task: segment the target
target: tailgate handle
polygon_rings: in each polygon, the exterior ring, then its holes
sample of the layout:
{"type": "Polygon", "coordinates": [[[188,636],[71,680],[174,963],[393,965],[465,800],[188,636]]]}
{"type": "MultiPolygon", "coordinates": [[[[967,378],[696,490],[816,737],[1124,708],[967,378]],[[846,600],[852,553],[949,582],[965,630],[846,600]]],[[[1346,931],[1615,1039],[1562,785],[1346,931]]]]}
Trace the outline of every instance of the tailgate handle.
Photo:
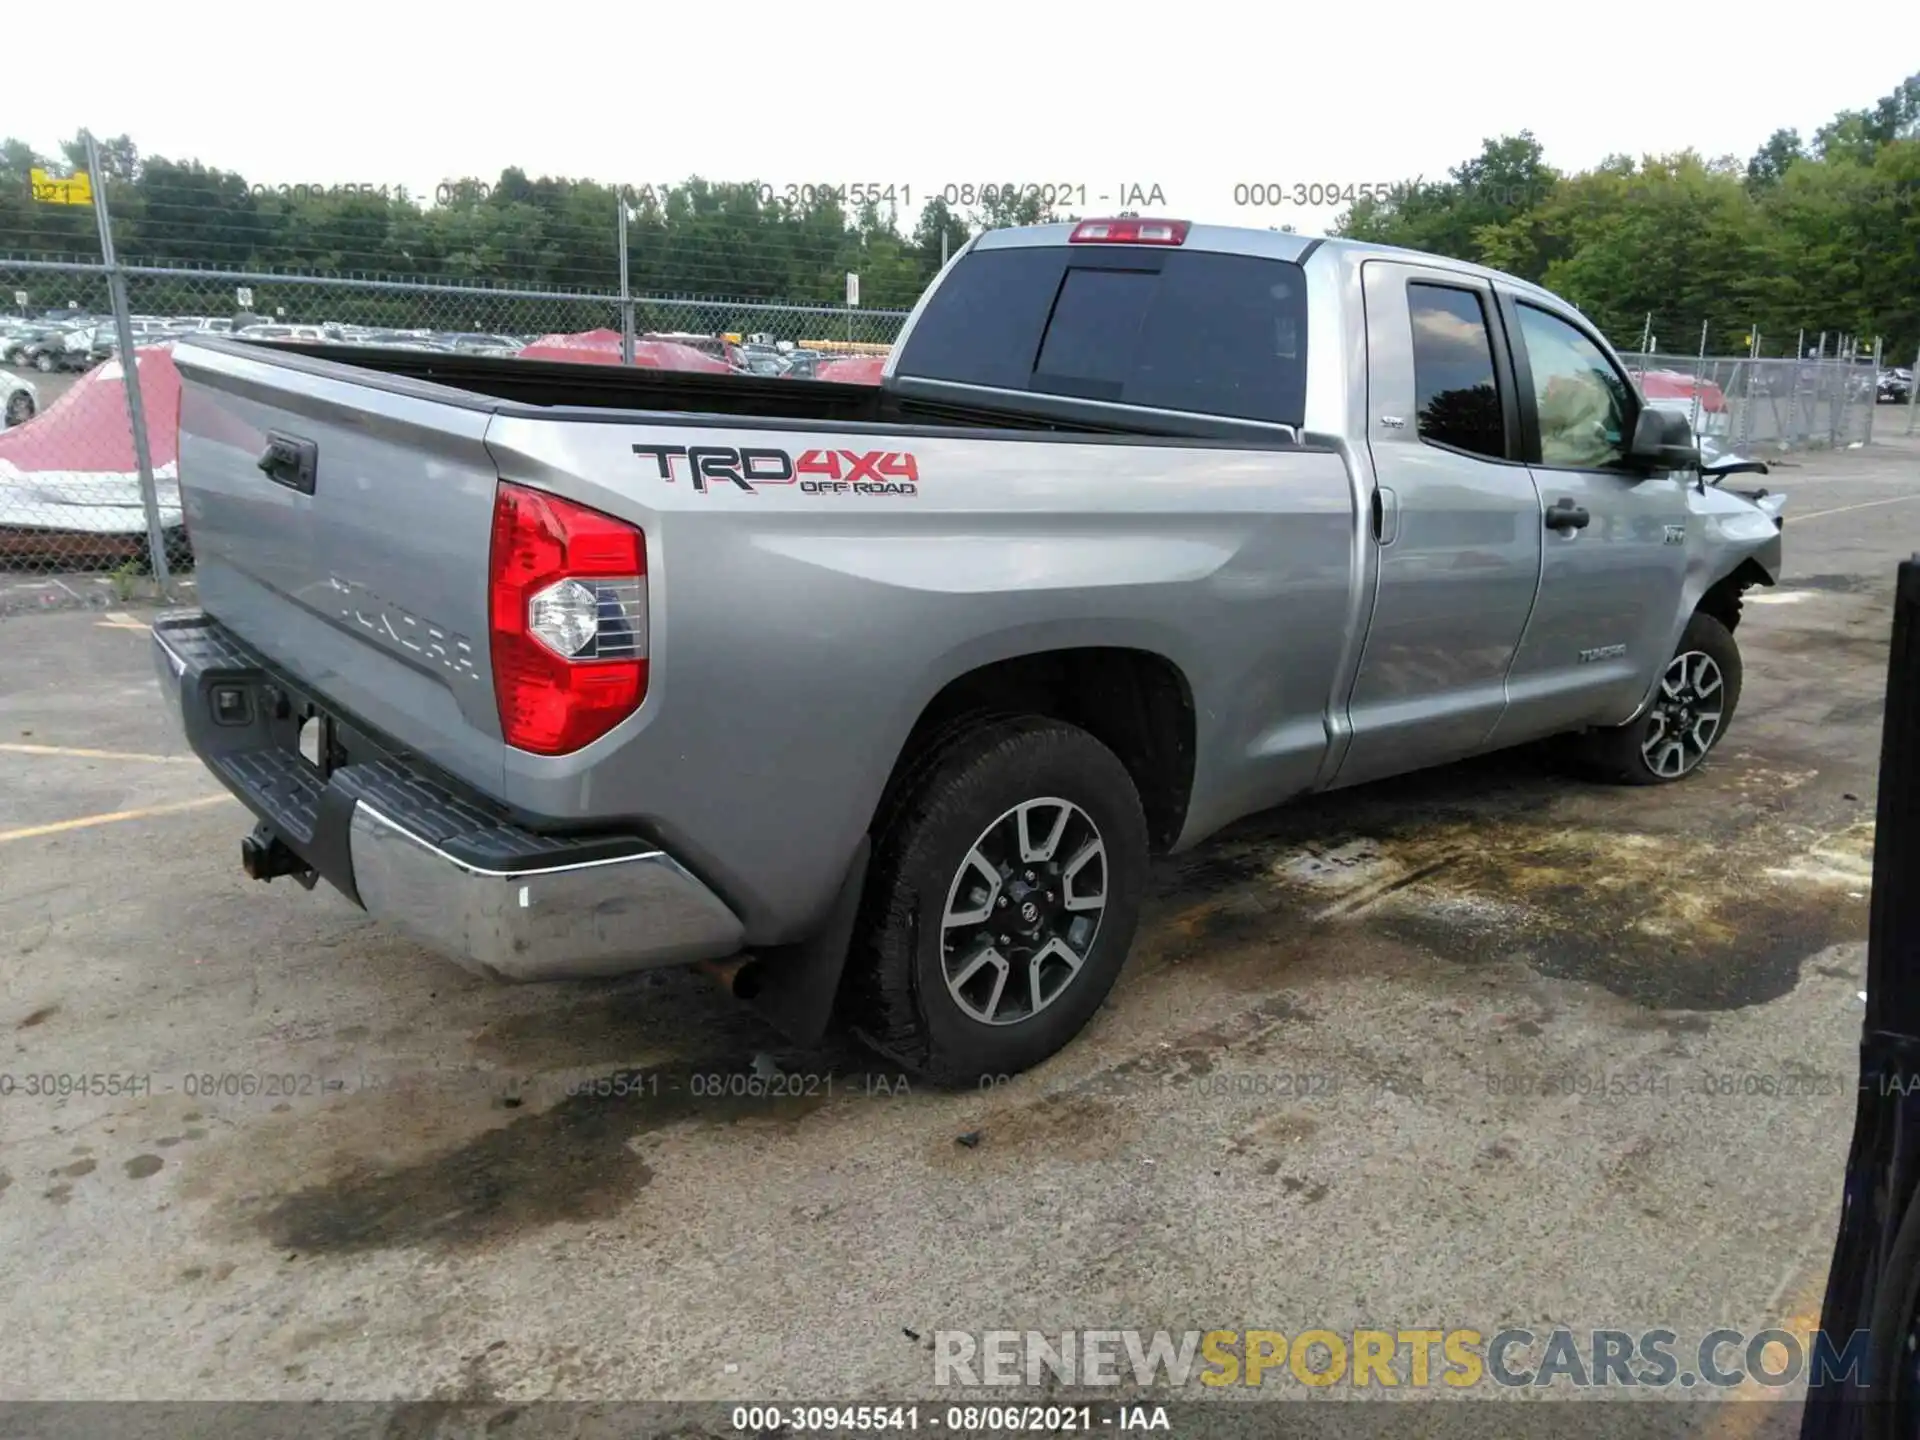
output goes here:
{"type": "Polygon", "coordinates": [[[314,494],[317,469],[317,445],[312,441],[280,432],[269,431],[267,447],[257,462],[258,468],[276,483],[308,495],[314,494]]]}

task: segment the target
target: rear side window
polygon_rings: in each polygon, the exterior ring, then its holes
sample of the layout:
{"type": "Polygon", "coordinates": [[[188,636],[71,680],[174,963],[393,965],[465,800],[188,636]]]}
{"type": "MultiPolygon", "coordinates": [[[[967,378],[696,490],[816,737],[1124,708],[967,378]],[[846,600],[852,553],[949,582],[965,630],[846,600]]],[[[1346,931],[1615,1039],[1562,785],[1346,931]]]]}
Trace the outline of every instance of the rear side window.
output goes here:
{"type": "Polygon", "coordinates": [[[1026,389],[1064,269],[1065,252],[1051,247],[974,252],[961,262],[934,294],[912,333],[897,370],[919,376],[995,388],[1026,389]]]}
{"type": "Polygon", "coordinates": [[[1258,257],[1192,252],[1137,252],[1121,247],[1080,248],[1050,247],[977,252],[962,263],[930,301],[900,359],[902,375],[1196,413],[1298,425],[1304,412],[1306,313],[1304,278],[1298,265],[1258,257]]]}
{"type": "Polygon", "coordinates": [[[1408,284],[1416,392],[1416,429],[1421,439],[1489,458],[1506,459],[1505,431],[1487,318],[1478,292],[1426,283],[1408,284]]]}

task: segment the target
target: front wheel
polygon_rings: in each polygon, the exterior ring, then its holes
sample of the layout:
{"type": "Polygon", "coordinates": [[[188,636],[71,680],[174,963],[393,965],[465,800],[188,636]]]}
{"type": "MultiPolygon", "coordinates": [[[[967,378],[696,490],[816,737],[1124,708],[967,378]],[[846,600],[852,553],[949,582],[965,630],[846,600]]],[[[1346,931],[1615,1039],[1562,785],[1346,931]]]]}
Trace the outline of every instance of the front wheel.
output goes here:
{"type": "Polygon", "coordinates": [[[42,373],[52,373],[56,367],[55,357],[49,352],[43,351],[34,356],[32,363],[35,369],[42,373]]]}
{"type": "Polygon", "coordinates": [[[1028,717],[984,723],[949,742],[913,783],[879,838],[849,970],[844,1012],[855,1035],[884,1056],[938,1085],[962,1085],[1026,1070],[1057,1052],[1080,1032],[1111,990],[1133,941],[1148,865],[1147,826],[1132,778],[1113,752],[1083,730],[1047,719],[1028,717]]]}
{"type": "Polygon", "coordinates": [[[1740,699],[1743,671],[1737,643],[1724,625],[1712,616],[1696,613],[1690,620],[1673,657],[1664,668],[1652,702],[1638,718],[1624,726],[1574,737],[1575,757],[1598,778],[1620,784],[1650,785],[1672,783],[1693,773],[1726,733],[1740,699]]]}
{"type": "Polygon", "coordinates": [[[23,425],[35,416],[35,403],[32,394],[25,390],[14,391],[7,401],[5,412],[6,425],[10,428],[23,425]]]}

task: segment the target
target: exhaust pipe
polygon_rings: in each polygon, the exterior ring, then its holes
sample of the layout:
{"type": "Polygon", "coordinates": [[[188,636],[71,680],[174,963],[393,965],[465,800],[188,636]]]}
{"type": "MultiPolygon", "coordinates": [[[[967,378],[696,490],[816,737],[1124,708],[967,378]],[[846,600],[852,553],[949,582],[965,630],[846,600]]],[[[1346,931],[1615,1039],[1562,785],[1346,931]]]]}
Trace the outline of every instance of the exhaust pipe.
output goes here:
{"type": "Polygon", "coordinates": [[[696,967],[711,978],[736,999],[750,1001],[758,995],[760,990],[760,964],[752,955],[739,955],[726,960],[701,962],[696,967]]]}

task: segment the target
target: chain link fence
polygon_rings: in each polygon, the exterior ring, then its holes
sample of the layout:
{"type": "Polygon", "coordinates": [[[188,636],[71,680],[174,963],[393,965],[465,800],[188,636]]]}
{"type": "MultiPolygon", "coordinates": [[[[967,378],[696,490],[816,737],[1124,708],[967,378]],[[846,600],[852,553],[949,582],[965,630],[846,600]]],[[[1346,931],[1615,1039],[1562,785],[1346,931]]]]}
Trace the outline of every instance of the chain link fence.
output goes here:
{"type": "MultiPolygon", "coordinates": [[[[106,603],[152,590],[157,550],[174,599],[190,591],[192,555],[179,493],[175,426],[179,382],[170,343],[192,333],[389,347],[418,351],[623,363],[630,345],[635,364],[808,378],[873,380],[907,313],[900,311],[442,283],[132,265],[121,267],[145,415],[159,542],[150,533],[106,266],[95,262],[0,262],[0,611],[76,600],[106,603]]],[[[1761,358],[1759,337],[1748,334],[1746,355],[1635,351],[1624,356],[1648,402],[1688,413],[1705,444],[1760,453],[1869,443],[1877,423],[1915,426],[1910,375],[1904,391],[1852,343],[1829,355],[1826,336],[1801,357],[1761,358]]]]}
{"type": "Polygon", "coordinates": [[[1686,356],[1658,352],[1622,355],[1650,403],[1690,413],[1703,440],[1730,450],[1776,451],[1837,448],[1872,442],[1876,424],[1907,424],[1911,413],[1907,406],[1888,403],[1872,358],[1755,358],[1747,356],[1686,356]]]}
{"type": "MultiPolygon", "coordinates": [[[[851,359],[884,357],[907,315],[902,311],[559,291],[129,265],[123,268],[170,594],[191,590],[191,550],[178,489],[176,415],[179,380],[171,358],[171,344],[190,334],[243,334],[256,339],[339,343],[426,352],[622,363],[630,343],[636,364],[833,380],[851,359]]],[[[0,548],[0,612],[79,600],[102,604],[149,591],[154,569],[106,267],[99,264],[0,262],[0,548]]]]}

